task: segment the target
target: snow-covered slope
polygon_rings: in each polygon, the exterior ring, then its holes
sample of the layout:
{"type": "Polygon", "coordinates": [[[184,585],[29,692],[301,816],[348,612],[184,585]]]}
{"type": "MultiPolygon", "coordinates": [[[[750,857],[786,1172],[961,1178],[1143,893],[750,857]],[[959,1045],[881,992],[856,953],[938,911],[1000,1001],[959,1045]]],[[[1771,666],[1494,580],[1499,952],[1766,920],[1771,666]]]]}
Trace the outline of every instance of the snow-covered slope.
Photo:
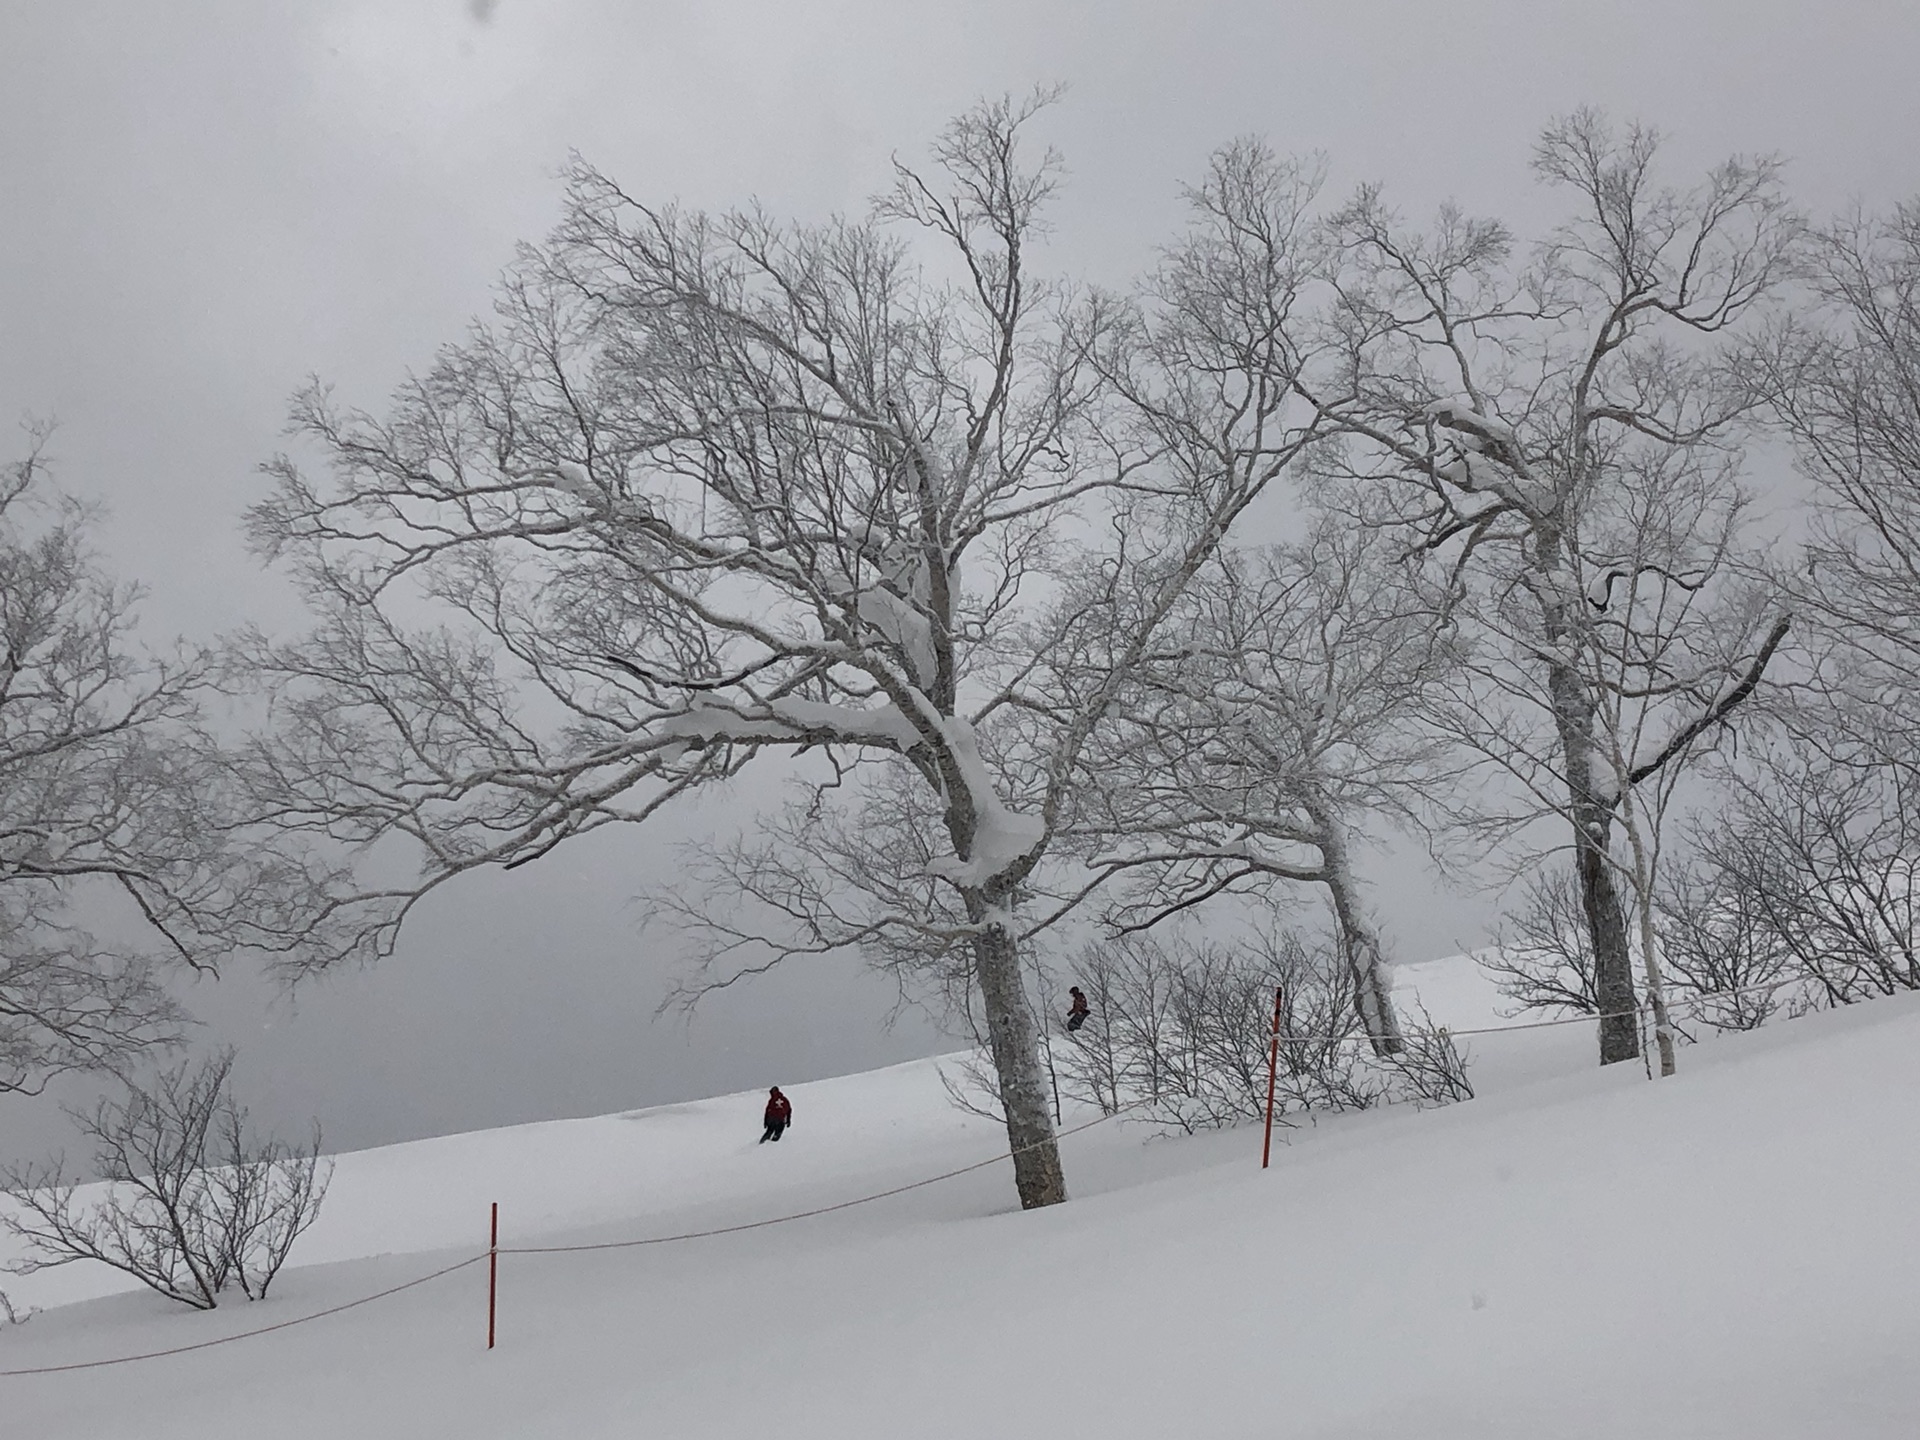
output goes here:
{"type": "MultiPolygon", "coordinates": [[[[1593,1069],[1585,1026],[1475,1039],[1482,1099],[1446,1110],[1363,1115],[1292,1133],[1264,1174],[1251,1131],[1179,1141],[1108,1123],[1065,1140],[1073,1205],[1015,1214],[1005,1165],[815,1220],[679,1245],[502,1260],[501,1348],[485,1352],[484,1265],[313,1325],[167,1360],[0,1382],[6,1434],[64,1436],[1068,1436],[1775,1437],[1920,1435],[1920,1386],[1909,1344],[1920,1316],[1920,1258],[1908,1235],[1920,1178],[1920,1005],[1899,999],[1689,1049],[1677,1079],[1650,1085],[1638,1068],[1593,1069]]],[[[758,1218],[875,1191],[993,1154],[994,1127],[952,1111],[929,1062],[793,1089],[797,1126],[779,1146],[757,1146],[757,1096],[460,1136],[344,1156],[324,1219],[271,1301],[194,1316],[137,1293],[60,1306],[0,1335],[0,1370],[187,1343],[338,1303],[431,1270],[483,1244],[487,1201],[500,1199],[506,1244],[639,1236],[758,1218]]],[[[1485,1018],[1486,995],[1458,965],[1408,971],[1437,1018],[1459,1027],[1485,1018]]],[[[55,1274],[34,1303],[59,1299],[55,1274]]]]}

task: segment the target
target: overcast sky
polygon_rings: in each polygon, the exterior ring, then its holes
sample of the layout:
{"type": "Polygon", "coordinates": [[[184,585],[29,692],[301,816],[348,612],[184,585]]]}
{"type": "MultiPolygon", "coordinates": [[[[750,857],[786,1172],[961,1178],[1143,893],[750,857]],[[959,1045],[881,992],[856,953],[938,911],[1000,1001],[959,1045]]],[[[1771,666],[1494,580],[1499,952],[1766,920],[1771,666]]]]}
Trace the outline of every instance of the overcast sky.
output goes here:
{"type": "MultiPolygon", "coordinates": [[[[1060,79],[1072,88],[1043,126],[1070,166],[1049,258],[1059,269],[1118,284],[1179,221],[1175,189],[1221,141],[1254,131],[1284,150],[1327,152],[1336,191],[1374,179],[1416,213],[1446,198],[1522,222],[1547,212],[1525,169],[1533,133],[1553,115],[1585,103],[1668,130],[1679,174],[1734,150],[1784,151],[1799,198],[1817,212],[1920,195],[1920,6],[1909,0],[1467,0],[1329,4],[879,0],[661,3],[657,0],[0,0],[0,417],[53,417],[61,480],[110,507],[104,541],[120,574],[146,582],[150,631],[208,637],[246,618],[279,629],[298,619],[286,589],[244,553],[236,517],[262,490],[254,467],[276,448],[287,395],[311,373],[368,407],[482,310],[516,240],[540,236],[557,217],[556,169],[576,149],[640,195],[717,207],[751,198],[804,218],[862,206],[895,150],[909,154],[976,97],[1060,79]]],[[[247,1096],[276,1120],[318,1113],[341,1146],[656,1102],[867,1067],[940,1047],[922,1019],[885,1027],[894,991],[850,966],[785,974],[723,997],[688,1027],[649,1020],[676,960],[639,942],[629,901],[640,872],[672,863],[671,841],[704,823],[695,815],[659,836],[603,836],[511,877],[481,876],[437,893],[388,967],[333,978],[289,1002],[241,974],[189,996],[216,1035],[240,1043],[247,1096]]],[[[1401,960],[1451,953],[1485,933],[1487,897],[1447,895],[1407,857],[1372,856],[1377,901],[1401,960]]],[[[58,1134],[51,1105],[0,1098],[0,1159],[58,1134]]]]}

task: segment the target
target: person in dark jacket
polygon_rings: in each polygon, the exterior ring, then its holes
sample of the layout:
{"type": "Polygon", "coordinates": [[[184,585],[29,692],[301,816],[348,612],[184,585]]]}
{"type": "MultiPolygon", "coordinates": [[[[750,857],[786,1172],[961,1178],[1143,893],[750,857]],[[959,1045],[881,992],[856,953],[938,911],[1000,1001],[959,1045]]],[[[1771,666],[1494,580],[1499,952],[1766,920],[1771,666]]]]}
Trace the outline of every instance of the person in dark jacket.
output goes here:
{"type": "Polygon", "coordinates": [[[773,1086],[764,1112],[765,1128],[760,1144],[770,1140],[778,1142],[785,1129],[791,1124],[792,1108],[790,1101],[782,1093],[778,1086],[773,1086]]]}
{"type": "Polygon", "coordinates": [[[1071,986],[1069,991],[1071,1000],[1066,1019],[1066,1029],[1070,1032],[1077,1031],[1089,1016],[1090,1010],[1086,996],[1078,986],[1071,986]]]}

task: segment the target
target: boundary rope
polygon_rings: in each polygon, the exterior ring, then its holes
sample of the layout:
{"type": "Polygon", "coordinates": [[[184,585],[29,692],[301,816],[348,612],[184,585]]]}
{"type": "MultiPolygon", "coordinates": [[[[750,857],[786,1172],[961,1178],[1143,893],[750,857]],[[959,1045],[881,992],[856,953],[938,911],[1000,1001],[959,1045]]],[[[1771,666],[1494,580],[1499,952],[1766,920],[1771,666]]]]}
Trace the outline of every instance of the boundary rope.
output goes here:
{"type": "Polygon", "coordinates": [[[185,1345],[131,1355],[53,1365],[0,1370],[0,1379],[95,1369],[184,1354],[258,1337],[348,1311],[417,1287],[479,1263],[493,1256],[573,1253],[642,1247],[708,1238],[760,1229],[848,1209],[922,1188],[994,1165],[1084,1131],[1140,1106],[1138,1102],[1055,1133],[1052,1140],[1005,1151],[966,1166],[845,1201],[740,1224],[628,1240],[565,1245],[490,1248],[427,1274],[357,1299],[274,1324],[185,1345]]]}
{"type": "MultiPolygon", "coordinates": [[[[1011,1149],[962,1167],[871,1194],[799,1212],[710,1229],[637,1239],[550,1246],[500,1247],[499,1255],[558,1254],[633,1248],[740,1233],[845,1210],[915,1190],[992,1166],[1002,1161],[1045,1147],[1049,1142],[1011,1149]]],[[[1055,1133],[1054,1142],[1098,1125],[1149,1102],[1133,1102],[1128,1105],[1055,1133]]]]}
{"type": "Polygon", "coordinates": [[[184,1354],[228,1344],[287,1329],[354,1309],[431,1282],[486,1259],[488,1253],[484,1251],[428,1274],[347,1302],[291,1319],[221,1337],[144,1353],[96,1360],[0,1371],[0,1379],[92,1369],[184,1354]]]}

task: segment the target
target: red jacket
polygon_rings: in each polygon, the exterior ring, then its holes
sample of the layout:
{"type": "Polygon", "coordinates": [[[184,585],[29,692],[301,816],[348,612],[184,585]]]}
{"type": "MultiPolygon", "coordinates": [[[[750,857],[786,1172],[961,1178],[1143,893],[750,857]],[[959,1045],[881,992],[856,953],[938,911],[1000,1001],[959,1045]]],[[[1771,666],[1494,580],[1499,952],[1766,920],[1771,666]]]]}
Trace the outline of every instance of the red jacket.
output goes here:
{"type": "Polygon", "coordinates": [[[790,1101],[776,1090],[771,1094],[765,1110],[765,1123],[771,1124],[777,1122],[784,1124],[790,1123],[792,1110],[790,1101]]]}

